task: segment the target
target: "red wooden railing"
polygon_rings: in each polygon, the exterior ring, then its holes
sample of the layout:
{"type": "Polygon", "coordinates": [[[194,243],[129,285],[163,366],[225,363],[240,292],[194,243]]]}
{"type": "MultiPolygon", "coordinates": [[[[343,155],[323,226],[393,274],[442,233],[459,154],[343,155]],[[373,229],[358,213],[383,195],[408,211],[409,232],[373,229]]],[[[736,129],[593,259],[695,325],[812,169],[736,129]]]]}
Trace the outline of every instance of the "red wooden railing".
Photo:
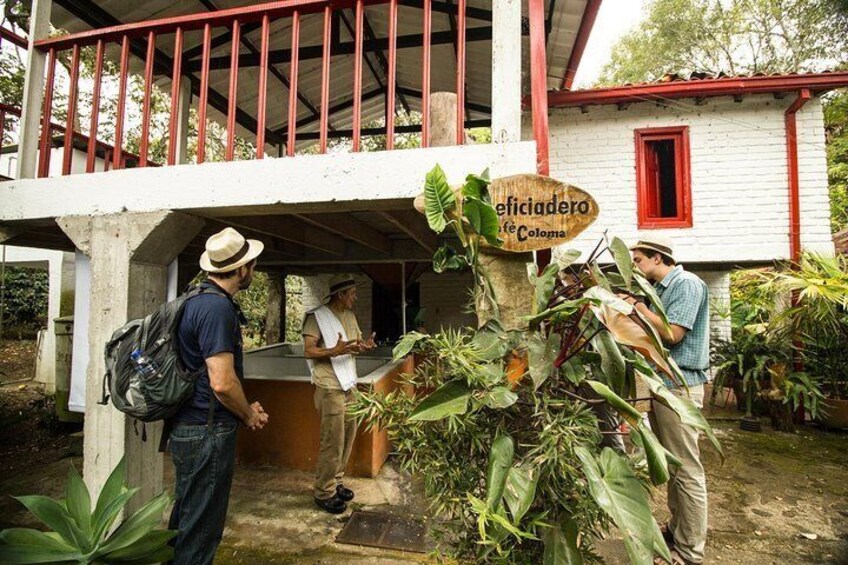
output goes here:
{"type": "MultiPolygon", "coordinates": [[[[63,151],[62,174],[70,174],[70,169],[72,162],[72,152],[67,151],[67,147],[72,147],[74,142],[90,149],[91,163],[90,171],[87,163],[86,172],[94,172],[94,167],[98,150],[104,160],[104,170],[110,170],[115,150],[114,146],[102,141],[97,141],[93,144],[89,143],[90,137],[75,131],[69,136],[67,127],[51,121],[50,126],[51,133],[48,142],[48,150],[58,143],[58,139],[62,139],[63,151]],[[56,136],[61,133],[61,138],[56,136]]],[[[14,129],[18,124],[13,123],[10,117],[20,120],[21,110],[16,107],[0,103],[0,140],[5,140],[6,136],[11,134],[12,140],[15,139],[14,129]]],[[[140,165],[140,156],[125,150],[122,154],[121,165],[135,167],[140,165]]],[[[149,166],[156,166],[151,162],[149,166]]]]}
{"type": "MultiPolygon", "coordinates": [[[[197,162],[202,162],[208,158],[206,117],[211,103],[226,116],[227,141],[224,160],[235,159],[234,142],[237,124],[255,134],[256,159],[262,159],[268,142],[284,146],[286,155],[292,156],[299,141],[317,139],[321,153],[326,151],[329,137],[350,136],[353,151],[361,151],[363,135],[386,134],[386,149],[393,149],[395,133],[410,131],[410,127],[396,128],[395,109],[399,93],[396,84],[398,57],[398,0],[289,0],[96,29],[35,42],[35,47],[49,55],[42,124],[46,132],[51,119],[57,58],[65,51],[72,51],[67,130],[72,132],[79,96],[79,52],[83,47],[96,46],[94,86],[91,95],[93,106],[89,130],[90,147],[87,171],[91,169],[91,147],[96,146],[104,51],[110,43],[120,44],[119,82],[114,137],[117,150],[113,157],[113,168],[123,167],[120,157],[126,129],[129,58],[134,56],[144,60],[144,92],[141,106],[142,124],[138,166],[151,165],[149,150],[151,88],[157,74],[172,79],[167,164],[176,164],[180,83],[192,72],[199,72],[199,80],[192,80],[198,116],[197,162]],[[353,111],[351,130],[334,130],[330,123],[331,58],[338,54],[354,54],[352,97],[348,102],[353,111]],[[366,64],[365,53],[385,50],[388,54],[387,68],[378,81],[385,80],[385,128],[365,128],[362,122],[363,102],[382,93],[363,92],[363,72],[366,64]],[[298,123],[298,111],[304,103],[304,95],[298,92],[300,63],[303,58],[321,58],[321,101],[315,115],[298,123]],[[282,79],[288,90],[285,126],[274,132],[267,127],[269,78],[270,71],[282,79]],[[239,88],[252,86],[239,83],[239,69],[248,66],[258,66],[256,119],[239,110],[236,103],[239,88]],[[304,16],[323,15],[323,45],[305,45],[300,32],[304,16]],[[291,31],[291,50],[272,51],[270,37],[272,25],[285,18],[291,31]],[[387,10],[388,38],[376,38],[367,20],[366,7],[387,10]],[[334,14],[344,9],[353,10],[352,45],[341,43],[334,14]],[[226,97],[210,90],[210,72],[229,71],[229,86],[226,97]],[[187,51],[184,46],[186,32],[202,31],[202,46],[187,51]],[[173,53],[167,54],[156,48],[156,39],[173,37],[173,53]],[[259,29],[260,37],[258,49],[244,40],[247,33],[259,29]],[[212,57],[213,48],[230,43],[231,52],[225,57],[212,57]],[[288,78],[281,75],[273,64],[289,62],[288,78]],[[318,134],[303,132],[303,127],[318,122],[318,134]],[[251,48],[251,53],[239,53],[242,44],[251,48]]],[[[457,143],[464,143],[465,115],[466,0],[459,0],[455,9],[456,80],[459,106],[457,143]]],[[[422,107],[422,144],[426,146],[429,133],[432,1],[424,0],[421,6],[421,33],[418,45],[423,46],[422,107]]],[[[49,134],[41,139],[38,176],[46,176],[49,134]]],[[[404,47],[411,46],[411,36],[403,36],[404,47]]]]}

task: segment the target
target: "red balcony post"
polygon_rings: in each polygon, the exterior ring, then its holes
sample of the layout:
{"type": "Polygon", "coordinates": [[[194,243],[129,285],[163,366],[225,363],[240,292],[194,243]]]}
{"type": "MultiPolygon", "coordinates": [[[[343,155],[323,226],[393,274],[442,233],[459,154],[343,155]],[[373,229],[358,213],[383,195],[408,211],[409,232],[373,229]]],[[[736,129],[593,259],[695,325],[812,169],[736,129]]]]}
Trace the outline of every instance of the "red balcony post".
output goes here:
{"type": "Polygon", "coordinates": [[[430,70],[431,48],[432,18],[432,0],[424,0],[423,11],[424,22],[423,37],[422,84],[422,132],[421,147],[429,147],[430,105],[430,92],[431,74],[430,70]]]}
{"type": "Polygon", "coordinates": [[[547,83],[547,70],[545,36],[545,19],[544,0],[529,0],[530,54],[531,78],[531,102],[534,138],[537,145],[537,164],[538,174],[549,175],[549,159],[547,83]]]}
{"type": "Polygon", "coordinates": [[[151,30],[148,34],[148,41],[145,64],[145,77],[143,98],[142,125],[139,153],[139,167],[146,167],[148,163],[149,141],[150,117],[151,93],[153,78],[153,68],[155,52],[155,33],[151,30]]]}
{"type": "Polygon", "coordinates": [[[355,31],[354,81],[353,113],[352,136],[352,148],[354,152],[360,151],[361,137],[362,86],[363,37],[364,17],[364,0],[356,0],[355,31]]]}
{"type": "Polygon", "coordinates": [[[457,62],[456,66],[457,70],[456,84],[457,94],[457,145],[463,145],[465,141],[465,89],[466,67],[466,10],[467,0],[458,0],[458,6],[457,29],[457,62]]]}
{"type": "Polygon", "coordinates": [[[328,5],[324,11],[324,27],[322,61],[321,90],[321,104],[319,133],[320,137],[319,144],[321,154],[326,153],[328,132],[329,98],[330,65],[331,53],[332,15],[332,7],[328,5]]]}
{"type": "Polygon", "coordinates": [[[297,94],[298,84],[299,50],[300,24],[301,20],[299,11],[295,10],[292,16],[292,32],[289,89],[288,118],[287,155],[292,157],[295,152],[297,121],[297,107],[298,103],[297,94]]]}
{"type": "Polygon", "coordinates": [[[226,161],[230,161],[234,160],[235,134],[237,100],[238,90],[238,80],[239,54],[241,29],[239,20],[235,19],[232,24],[231,58],[230,67],[229,93],[227,123],[227,134],[226,161]]]}
{"type": "Polygon", "coordinates": [[[119,89],[116,116],[114,150],[112,155],[113,161],[113,169],[123,168],[123,131],[125,111],[127,84],[129,69],[129,39],[127,35],[123,35],[122,42],[119,78],[119,89]]]}
{"type": "Polygon", "coordinates": [[[97,142],[97,134],[99,118],[99,110],[102,76],[104,52],[105,48],[104,42],[101,38],[97,43],[95,58],[95,66],[93,82],[93,86],[92,105],[87,153],[86,172],[91,174],[95,169],[97,142]]]}
{"type": "Polygon", "coordinates": [[[200,86],[200,97],[198,106],[198,129],[197,152],[197,164],[205,162],[205,152],[207,121],[207,112],[209,81],[209,64],[211,52],[211,26],[208,22],[203,29],[203,41],[202,62],[200,86]]]}
{"type": "Polygon", "coordinates": [[[398,0],[390,0],[389,4],[388,41],[389,39],[388,54],[388,70],[386,104],[386,149],[391,151],[394,147],[395,111],[396,89],[397,45],[397,32],[398,0]]]}
{"type": "Polygon", "coordinates": [[[72,57],[69,84],[68,104],[65,133],[64,138],[64,146],[62,170],[62,175],[69,175],[71,171],[72,160],[73,156],[74,125],[77,109],[78,88],[80,60],[80,49],[79,45],[75,45],[72,50],[72,57]]]}
{"type": "Polygon", "coordinates": [[[269,58],[268,54],[269,48],[269,34],[270,22],[269,17],[266,13],[262,19],[261,38],[259,80],[258,92],[257,127],[256,137],[257,151],[257,159],[263,159],[265,150],[265,136],[266,114],[267,90],[267,78],[269,62],[269,58]]]}
{"type": "Polygon", "coordinates": [[[172,80],[171,105],[169,123],[168,165],[174,165],[176,161],[176,156],[178,128],[180,88],[181,76],[183,45],[183,32],[182,28],[177,28],[175,32],[175,42],[173,62],[172,80]]]}
{"type": "Polygon", "coordinates": [[[48,53],[48,68],[45,86],[45,93],[42,114],[41,134],[38,170],[38,177],[41,178],[47,177],[49,173],[49,166],[50,150],[52,143],[52,129],[51,125],[52,113],[53,91],[55,78],[56,58],[56,50],[52,47],[48,53]]]}

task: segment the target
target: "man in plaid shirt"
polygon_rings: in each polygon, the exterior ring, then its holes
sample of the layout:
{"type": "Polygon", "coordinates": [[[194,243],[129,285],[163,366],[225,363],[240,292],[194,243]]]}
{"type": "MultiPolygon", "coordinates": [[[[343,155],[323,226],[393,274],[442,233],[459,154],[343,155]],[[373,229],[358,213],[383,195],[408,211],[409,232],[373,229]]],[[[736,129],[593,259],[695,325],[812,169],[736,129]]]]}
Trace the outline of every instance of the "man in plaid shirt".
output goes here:
{"type": "MultiPolygon", "coordinates": [[[[699,408],[703,406],[704,384],[707,380],[706,370],[709,366],[709,299],[707,285],[697,276],[686,271],[674,261],[671,245],[659,237],[639,240],[631,249],[635,266],[654,284],[668,318],[670,332],[665,326],[660,317],[643,303],[628,299],[655,328],[668,348],[671,356],[681,368],[687,387],[682,387],[664,376],[665,384],[675,394],[688,397],[699,408]]],[[[682,467],[671,469],[672,477],[668,484],[668,503],[672,518],[662,533],[672,550],[675,565],[697,564],[703,562],[707,530],[707,495],[705,475],[700,459],[697,430],[683,424],[676,413],[659,402],[655,402],[651,416],[652,426],[661,443],[682,462],[682,467]]]]}

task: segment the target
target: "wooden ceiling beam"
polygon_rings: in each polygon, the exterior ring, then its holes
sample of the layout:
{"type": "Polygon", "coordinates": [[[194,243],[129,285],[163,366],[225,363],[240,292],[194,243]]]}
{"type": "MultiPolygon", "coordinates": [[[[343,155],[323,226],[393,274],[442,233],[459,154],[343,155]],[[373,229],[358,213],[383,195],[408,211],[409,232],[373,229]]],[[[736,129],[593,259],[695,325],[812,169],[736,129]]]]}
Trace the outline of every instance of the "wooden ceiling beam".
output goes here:
{"type": "Polygon", "coordinates": [[[356,242],[378,252],[389,255],[392,251],[392,242],[388,236],[348,213],[320,213],[316,214],[310,214],[294,215],[298,218],[310,224],[356,242]]]}
{"type": "Polygon", "coordinates": [[[384,218],[390,222],[415,241],[430,253],[434,253],[440,243],[438,238],[430,229],[422,215],[413,210],[395,210],[386,212],[379,212],[384,218]]]}
{"type": "Polygon", "coordinates": [[[344,256],[347,246],[343,238],[291,216],[246,216],[222,218],[224,222],[234,226],[253,230],[257,232],[298,244],[317,251],[337,256],[344,256]]]}

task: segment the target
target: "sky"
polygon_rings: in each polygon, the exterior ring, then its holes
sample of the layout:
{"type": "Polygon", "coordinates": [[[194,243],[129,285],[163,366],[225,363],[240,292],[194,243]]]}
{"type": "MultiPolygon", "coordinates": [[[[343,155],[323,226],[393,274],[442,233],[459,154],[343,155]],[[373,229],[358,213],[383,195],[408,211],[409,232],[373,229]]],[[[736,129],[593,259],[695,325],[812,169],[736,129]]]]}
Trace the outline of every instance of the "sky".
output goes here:
{"type": "Polygon", "coordinates": [[[599,12],[575,79],[574,88],[588,88],[599,78],[601,71],[605,64],[609,62],[612,49],[616,42],[631,29],[638,24],[642,16],[642,10],[645,0],[603,0],[599,12]]]}

